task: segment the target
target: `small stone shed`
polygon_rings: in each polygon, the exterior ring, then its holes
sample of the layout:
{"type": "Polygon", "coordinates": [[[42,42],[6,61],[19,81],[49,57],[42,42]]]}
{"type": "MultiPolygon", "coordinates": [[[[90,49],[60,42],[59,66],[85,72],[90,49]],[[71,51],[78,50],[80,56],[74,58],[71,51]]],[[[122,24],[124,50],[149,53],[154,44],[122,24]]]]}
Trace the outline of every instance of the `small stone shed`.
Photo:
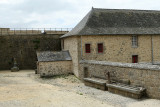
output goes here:
{"type": "Polygon", "coordinates": [[[42,51],[44,52],[40,51],[42,52],[37,52],[37,56],[38,60],[37,65],[37,73],[40,74],[41,77],[44,77],[58,75],[72,73],[72,60],[70,55],[68,51],[55,52],[49,51],[42,51]]]}

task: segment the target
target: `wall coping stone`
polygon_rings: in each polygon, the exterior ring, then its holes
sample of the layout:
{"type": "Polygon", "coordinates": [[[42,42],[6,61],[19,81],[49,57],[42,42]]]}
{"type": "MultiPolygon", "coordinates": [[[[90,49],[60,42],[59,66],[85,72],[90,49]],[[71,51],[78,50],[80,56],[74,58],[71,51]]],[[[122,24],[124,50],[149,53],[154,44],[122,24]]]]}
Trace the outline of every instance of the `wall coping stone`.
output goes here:
{"type": "Polygon", "coordinates": [[[106,85],[107,80],[102,79],[98,78],[84,78],[84,81],[92,82],[93,83],[101,85],[106,85]]]}
{"type": "Polygon", "coordinates": [[[158,65],[152,65],[148,63],[146,64],[132,63],[127,63],[113,62],[103,61],[89,60],[80,60],[80,64],[89,64],[102,65],[115,66],[119,67],[132,68],[138,69],[153,70],[160,71],[160,66],[158,65]]]}

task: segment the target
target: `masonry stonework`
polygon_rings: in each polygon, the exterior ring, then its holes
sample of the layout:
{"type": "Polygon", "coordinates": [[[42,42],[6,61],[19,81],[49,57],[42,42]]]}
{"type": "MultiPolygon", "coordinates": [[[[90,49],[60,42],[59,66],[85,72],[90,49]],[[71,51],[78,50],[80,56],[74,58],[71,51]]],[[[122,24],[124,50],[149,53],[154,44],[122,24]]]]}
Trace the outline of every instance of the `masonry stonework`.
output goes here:
{"type": "Polygon", "coordinates": [[[158,63],[160,60],[160,47],[159,49],[160,43],[160,36],[157,35],[138,35],[138,46],[136,47],[132,47],[132,35],[106,35],[102,36],[81,36],[76,37],[76,36],[64,38],[64,50],[69,50],[73,60],[73,70],[77,77],[78,77],[79,69],[79,60],[82,59],[89,60],[106,61],[117,62],[128,63],[132,63],[132,55],[138,55],[138,63],[152,63],[152,55],[151,36],[152,36],[153,42],[153,63],[158,63]],[[102,53],[98,53],[97,46],[98,43],[103,43],[104,52],[102,53]],[[90,43],[91,45],[91,53],[85,53],[85,45],[86,43],[90,43]],[[82,46],[82,51],[81,48],[81,44],[82,46]],[[81,50],[82,52],[82,57],[81,54],[81,50]]]}
{"type": "MultiPolygon", "coordinates": [[[[151,63],[151,36],[149,35],[138,35],[138,47],[134,48],[132,46],[132,35],[106,35],[104,36],[82,36],[83,54],[83,59],[90,60],[95,60],[106,61],[117,62],[132,63],[132,55],[138,55],[138,62],[141,63],[151,63]],[[102,53],[98,53],[97,50],[97,44],[99,43],[103,43],[104,48],[104,52],[102,53]],[[85,53],[85,45],[86,43],[90,43],[91,45],[91,53],[85,53]]],[[[160,52],[156,52],[158,51],[157,49],[160,45],[154,44],[155,54],[155,59],[158,59],[160,54],[160,52]]],[[[157,37],[160,39],[160,37],[157,36],[156,38],[155,37],[152,39],[156,40],[157,37]]]]}
{"type": "Polygon", "coordinates": [[[160,64],[160,35],[155,35],[151,36],[153,37],[153,62],[156,64],[160,64]]]}
{"type": "Polygon", "coordinates": [[[79,49],[79,39],[80,41],[79,37],[67,37],[69,38],[64,38],[64,50],[69,50],[70,54],[72,58],[73,73],[78,77],[79,77],[79,54],[80,56],[79,49]]]}
{"type": "Polygon", "coordinates": [[[38,72],[36,72],[42,76],[50,76],[59,75],[72,73],[72,65],[71,67],[72,61],[55,61],[53,62],[38,62],[37,65],[38,68],[37,69],[38,72]]]}
{"type": "Polygon", "coordinates": [[[44,51],[49,51],[47,50],[54,51],[60,51],[61,49],[60,39],[59,37],[63,34],[59,35],[46,35],[40,34],[38,35],[10,35],[0,36],[0,70],[8,70],[12,68],[13,66],[13,58],[16,58],[18,65],[20,69],[36,69],[36,63],[37,59],[36,52],[37,50],[44,51]]]}
{"type": "Polygon", "coordinates": [[[84,77],[84,73],[88,72],[87,73],[89,78],[90,77],[95,76],[100,78],[107,79],[106,75],[105,77],[105,72],[110,72],[111,77],[110,79],[118,82],[127,81],[129,81],[131,85],[136,86],[141,86],[145,88],[146,88],[146,92],[148,97],[153,98],[155,98],[160,99],[160,67],[156,65],[141,65],[144,66],[145,67],[140,67],[142,66],[138,64],[132,64],[114,63],[102,61],[91,61],[87,62],[82,62],[80,65],[80,72],[81,72],[80,76],[82,80],[84,77]],[[84,67],[88,68],[87,69],[87,71],[84,71],[84,67]]]}

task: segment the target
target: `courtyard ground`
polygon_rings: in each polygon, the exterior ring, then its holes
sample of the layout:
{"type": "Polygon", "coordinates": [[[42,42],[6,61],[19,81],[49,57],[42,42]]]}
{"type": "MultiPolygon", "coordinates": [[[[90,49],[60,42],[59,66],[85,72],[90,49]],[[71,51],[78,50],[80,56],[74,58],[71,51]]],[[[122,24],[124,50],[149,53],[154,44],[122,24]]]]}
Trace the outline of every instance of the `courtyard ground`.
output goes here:
{"type": "Polygon", "coordinates": [[[160,107],[160,100],[150,99],[144,99],[138,100],[125,97],[119,95],[113,94],[109,92],[96,89],[90,87],[84,86],[84,84],[74,76],[73,75],[63,76],[58,76],[51,78],[39,78],[39,75],[36,75],[33,70],[22,70],[24,71],[16,72],[4,71],[0,71],[0,107],[160,107]]]}

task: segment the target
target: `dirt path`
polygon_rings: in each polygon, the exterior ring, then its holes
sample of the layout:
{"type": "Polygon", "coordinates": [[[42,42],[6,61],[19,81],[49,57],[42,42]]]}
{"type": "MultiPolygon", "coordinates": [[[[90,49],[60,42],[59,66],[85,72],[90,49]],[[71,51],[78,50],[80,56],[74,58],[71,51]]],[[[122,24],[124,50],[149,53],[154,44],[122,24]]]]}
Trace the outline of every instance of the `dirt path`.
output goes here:
{"type": "Polygon", "coordinates": [[[160,105],[160,104],[159,100],[148,99],[140,101],[133,99],[128,98],[113,94],[110,93],[106,91],[103,91],[88,87],[84,86],[78,79],[71,75],[69,76],[62,76],[58,78],[50,78],[46,79],[44,78],[39,78],[39,76],[34,74],[34,71],[31,70],[29,71],[12,72],[8,71],[0,71],[0,107],[112,107],[114,106],[119,107],[123,107],[127,106],[130,107],[134,107],[138,105],[141,105],[138,107],[151,107],[149,106],[159,107],[160,105]]]}

